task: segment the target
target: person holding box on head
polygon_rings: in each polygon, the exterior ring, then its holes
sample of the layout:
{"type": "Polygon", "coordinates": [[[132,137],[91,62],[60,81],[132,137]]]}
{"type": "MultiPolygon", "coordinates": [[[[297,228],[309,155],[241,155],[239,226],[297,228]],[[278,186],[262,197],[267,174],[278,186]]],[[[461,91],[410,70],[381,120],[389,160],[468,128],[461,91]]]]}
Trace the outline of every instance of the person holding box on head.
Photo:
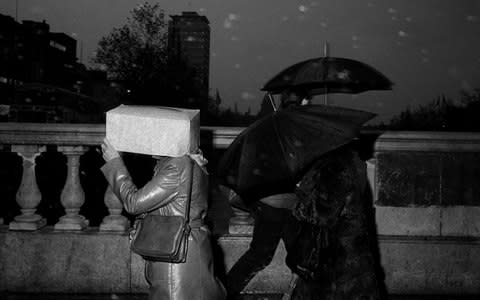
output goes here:
{"type": "MultiPolygon", "coordinates": [[[[189,110],[161,107],[122,106],[107,112],[107,136],[102,145],[103,156],[106,162],[102,170],[115,195],[119,198],[128,213],[138,216],[141,227],[136,227],[132,245],[140,244],[140,237],[147,227],[146,221],[156,217],[161,220],[168,221],[170,217],[186,221],[180,236],[185,236],[181,250],[175,257],[156,257],[158,250],[148,254],[137,252],[137,248],[132,248],[133,252],[141,253],[145,260],[145,276],[149,286],[149,299],[171,299],[180,300],[205,299],[220,300],[226,297],[224,288],[214,274],[213,261],[209,231],[204,222],[208,206],[207,202],[208,190],[208,174],[205,167],[206,161],[198,148],[199,133],[198,110],[189,110]],[[137,187],[133,182],[118,150],[152,155],[157,160],[152,179],[141,188],[137,187]]],[[[152,240],[151,244],[153,248],[171,244],[172,241],[152,240]]],[[[172,223],[167,226],[159,226],[152,231],[153,234],[169,231],[172,223]]],[[[149,241],[148,231],[145,240],[149,241]]]]}

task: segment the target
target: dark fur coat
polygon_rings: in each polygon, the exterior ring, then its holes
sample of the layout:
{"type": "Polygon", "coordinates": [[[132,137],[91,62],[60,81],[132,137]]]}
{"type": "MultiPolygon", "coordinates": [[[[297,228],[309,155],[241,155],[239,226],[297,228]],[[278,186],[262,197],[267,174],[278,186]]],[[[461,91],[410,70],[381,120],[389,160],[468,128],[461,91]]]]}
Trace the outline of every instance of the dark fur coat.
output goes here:
{"type": "Polygon", "coordinates": [[[371,200],[365,197],[368,186],[366,174],[366,165],[351,148],[345,146],[327,154],[315,162],[302,178],[296,190],[299,201],[294,211],[294,215],[302,224],[295,249],[288,254],[287,262],[294,271],[299,274],[300,278],[293,293],[292,299],[380,299],[378,282],[376,276],[371,229],[368,224],[373,207],[371,200]]]}

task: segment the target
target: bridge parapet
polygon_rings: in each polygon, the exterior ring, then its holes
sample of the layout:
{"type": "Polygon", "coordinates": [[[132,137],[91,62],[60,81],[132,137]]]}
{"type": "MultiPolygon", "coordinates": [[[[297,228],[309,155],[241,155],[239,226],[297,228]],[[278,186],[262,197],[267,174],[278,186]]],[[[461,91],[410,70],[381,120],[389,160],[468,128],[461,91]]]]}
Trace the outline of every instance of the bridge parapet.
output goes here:
{"type": "MultiPolygon", "coordinates": [[[[96,152],[105,134],[105,125],[79,124],[52,124],[0,123],[0,156],[6,156],[2,160],[2,184],[4,192],[2,196],[0,225],[0,291],[34,292],[121,293],[146,293],[142,259],[129,251],[128,234],[132,220],[123,213],[121,203],[109,190],[101,174],[84,167],[87,162],[101,163],[101,155],[96,152]],[[47,165],[45,157],[53,154],[63,162],[57,165],[47,165]],[[53,182],[60,186],[56,192],[49,192],[44,188],[53,182]],[[92,209],[104,213],[97,221],[91,214],[92,209]],[[98,199],[93,209],[89,208],[93,198],[98,199]]],[[[361,137],[375,210],[381,260],[385,273],[385,282],[390,292],[398,294],[480,294],[480,186],[480,133],[400,132],[363,132],[361,137]]],[[[218,262],[228,270],[248,246],[251,236],[251,218],[244,212],[228,207],[228,190],[219,187],[220,195],[212,196],[211,219],[218,247],[216,254],[218,262]],[[227,221],[226,226],[221,225],[219,220],[227,221]]],[[[281,293],[288,285],[291,273],[284,265],[285,252],[282,244],[276,253],[273,263],[257,276],[246,289],[251,292],[281,293]]],[[[212,164],[244,128],[202,127],[202,146],[212,164]]]]}

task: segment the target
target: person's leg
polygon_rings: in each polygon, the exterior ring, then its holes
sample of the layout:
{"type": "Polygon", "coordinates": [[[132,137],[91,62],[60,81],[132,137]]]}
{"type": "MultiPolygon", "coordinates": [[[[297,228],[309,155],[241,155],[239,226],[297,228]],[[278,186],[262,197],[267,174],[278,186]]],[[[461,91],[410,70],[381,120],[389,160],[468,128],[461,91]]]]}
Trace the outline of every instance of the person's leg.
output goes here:
{"type": "Polygon", "coordinates": [[[245,252],[229,271],[227,275],[226,285],[227,291],[230,297],[237,295],[241,292],[252,278],[260,271],[270,264],[281,237],[282,233],[282,216],[281,209],[275,208],[259,202],[254,211],[254,218],[255,220],[253,234],[249,249],[245,252]]]}
{"type": "Polygon", "coordinates": [[[301,223],[293,216],[292,211],[288,209],[284,209],[283,215],[282,230],[282,235],[281,237],[284,243],[287,253],[292,249],[294,249],[296,245],[297,237],[300,229],[301,223]]]}

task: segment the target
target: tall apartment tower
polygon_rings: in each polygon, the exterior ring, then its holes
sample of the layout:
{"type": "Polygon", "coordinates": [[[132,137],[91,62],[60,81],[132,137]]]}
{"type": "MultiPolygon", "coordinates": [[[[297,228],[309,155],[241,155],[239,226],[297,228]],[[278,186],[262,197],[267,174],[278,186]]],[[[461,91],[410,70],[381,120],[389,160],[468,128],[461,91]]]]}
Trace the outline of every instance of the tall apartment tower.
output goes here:
{"type": "Polygon", "coordinates": [[[202,16],[195,12],[182,12],[182,15],[171,15],[168,28],[168,43],[169,55],[180,58],[187,62],[189,66],[195,69],[195,81],[196,87],[202,96],[207,97],[209,89],[209,67],[210,45],[210,28],[208,19],[204,16],[202,16]]]}

